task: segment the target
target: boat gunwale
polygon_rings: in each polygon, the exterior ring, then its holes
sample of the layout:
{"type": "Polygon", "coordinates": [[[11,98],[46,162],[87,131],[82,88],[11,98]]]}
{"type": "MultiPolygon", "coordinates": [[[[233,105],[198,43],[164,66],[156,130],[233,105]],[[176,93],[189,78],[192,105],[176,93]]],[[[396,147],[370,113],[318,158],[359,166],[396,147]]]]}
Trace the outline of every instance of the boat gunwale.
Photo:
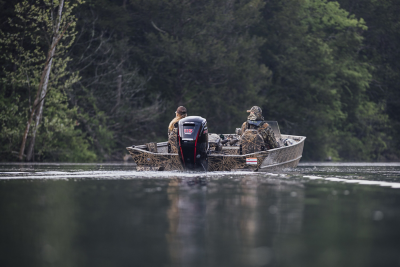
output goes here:
{"type": "MultiPolygon", "coordinates": [[[[263,152],[267,151],[276,151],[287,148],[295,146],[305,141],[306,137],[305,136],[289,135],[283,134],[280,136],[288,136],[293,137],[297,139],[299,139],[299,141],[294,144],[287,146],[282,146],[278,148],[271,149],[263,151],[263,152]]],[[[151,152],[147,150],[143,149],[146,148],[146,145],[138,145],[133,147],[132,146],[128,147],[126,147],[126,149],[131,148],[129,149],[134,149],[136,148],[144,151],[149,153],[158,154],[166,154],[170,155],[177,154],[179,153],[169,153],[155,152],[151,152]]],[[[166,146],[168,145],[168,141],[163,141],[165,142],[161,142],[157,143],[157,147],[161,147],[166,146]]],[[[223,155],[221,154],[212,154],[215,155],[223,155]]],[[[231,134],[227,134],[225,135],[229,135],[231,134]]],[[[231,147],[235,147],[237,146],[233,146],[231,147]]]]}
{"type": "MultiPolygon", "coordinates": [[[[180,155],[177,153],[168,153],[152,152],[143,149],[135,147],[128,147],[125,149],[130,150],[136,150],[142,153],[145,153],[154,155],[165,156],[169,155],[173,156],[180,155]]],[[[207,156],[212,157],[220,156],[229,157],[243,157],[251,155],[265,154],[268,153],[269,150],[265,151],[260,151],[252,153],[240,155],[221,154],[210,154],[207,156]]]]}
{"type": "Polygon", "coordinates": [[[306,138],[305,136],[301,136],[289,135],[282,134],[282,136],[288,136],[295,137],[301,140],[298,141],[294,144],[292,144],[288,146],[282,146],[277,148],[265,150],[268,151],[276,151],[287,148],[291,147],[296,146],[304,142],[306,138]]]}

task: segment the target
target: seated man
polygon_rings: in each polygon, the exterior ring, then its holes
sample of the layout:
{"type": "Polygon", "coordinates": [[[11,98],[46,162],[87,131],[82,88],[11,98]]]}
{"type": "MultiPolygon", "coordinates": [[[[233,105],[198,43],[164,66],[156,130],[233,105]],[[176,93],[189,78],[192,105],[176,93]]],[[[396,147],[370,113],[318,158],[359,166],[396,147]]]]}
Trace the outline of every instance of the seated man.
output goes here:
{"type": "Polygon", "coordinates": [[[257,106],[254,106],[249,110],[246,111],[251,113],[250,114],[247,119],[247,121],[242,124],[241,131],[241,138],[242,154],[246,154],[269,149],[278,148],[279,146],[272,129],[267,122],[265,122],[263,117],[261,108],[257,106]]]}
{"type": "Polygon", "coordinates": [[[170,123],[168,129],[168,153],[178,153],[177,137],[178,129],[178,123],[179,121],[187,116],[187,111],[185,107],[181,106],[179,106],[175,112],[176,116],[170,123]]]}

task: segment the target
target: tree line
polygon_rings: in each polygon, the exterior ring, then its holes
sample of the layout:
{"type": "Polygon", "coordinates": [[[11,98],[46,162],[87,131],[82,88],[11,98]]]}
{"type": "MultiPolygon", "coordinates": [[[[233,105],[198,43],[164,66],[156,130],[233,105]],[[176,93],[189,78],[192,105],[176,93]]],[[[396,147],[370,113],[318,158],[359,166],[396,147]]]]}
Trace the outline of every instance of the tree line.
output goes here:
{"type": "Polygon", "coordinates": [[[282,133],[307,136],[303,156],[303,160],[318,160],[377,161],[398,160],[400,155],[400,107],[398,46],[400,42],[400,24],[397,19],[400,7],[396,0],[377,1],[347,0],[332,1],[320,0],[207,0],[203,1],[179,0],[19,0],[12,3],[0,0],[0,107],[0,156],[2,161],[89,161],[122,160],[126,146],[152,141],[166,141],[168,124],[174,116],[177,106],[184,105],[190,115],[198,115],[207,119],[210,132],[231,133],[247,118],[246,110],[255,105],[262,107],[265,119],[278,121],[282,133]]]}

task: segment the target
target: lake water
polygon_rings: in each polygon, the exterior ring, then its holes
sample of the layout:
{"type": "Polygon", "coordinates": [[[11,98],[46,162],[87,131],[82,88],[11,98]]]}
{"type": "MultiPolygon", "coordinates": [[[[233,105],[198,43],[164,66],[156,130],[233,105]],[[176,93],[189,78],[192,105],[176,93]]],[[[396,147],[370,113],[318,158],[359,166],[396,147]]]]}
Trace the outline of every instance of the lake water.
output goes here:
{"type": "Polygon", "coordinates": [[[334,266],[400,266],[400,163],[382,164],[358,163],[339,164],[331,163],[301,163],[298,168],[275,173],[221,172],[197,173],[169,172],[137,172],[132,164],[8,164],[0,163],[0,266],[69,266],[73,267],[104,266],[284,266],[325,267],[334,266]]]}

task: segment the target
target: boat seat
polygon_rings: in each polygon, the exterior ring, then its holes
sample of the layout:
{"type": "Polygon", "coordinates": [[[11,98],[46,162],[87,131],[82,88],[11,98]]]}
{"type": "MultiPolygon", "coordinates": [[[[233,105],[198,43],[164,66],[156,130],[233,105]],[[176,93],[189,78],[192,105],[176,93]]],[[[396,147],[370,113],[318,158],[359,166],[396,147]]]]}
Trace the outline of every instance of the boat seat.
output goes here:
{"type": "Polygon", "coordinates": [[[219,135],[213,133],[209,133],[208,136],[208,144],[210,148],[210,150],[214,149],[214,151],[221,151],[222,149],[221,139],[219,135]]]}
{"type": "Polygon", "coordinates": [[[178,130],[179,129],[175,128],[170,132],[169,131],[168,138],[168,153],[178,153],[177,135],[178,130]]]}
{"type": "Polygon", "coordinates": [[[281,146],[285,145],[283,144],[283,140],[280,132],[279,126],[277,121],[266,121],[272,129],[273,130],[276,141],[278,142],[280,146],[281,146]]]}
{"type": "Polygon", "coordinates": [[[155,142],[149,142],[151,143],[147,143],[145,144],[147,149],[148,149],[149,152],[157,153],[157,143],[155,142]]]}

